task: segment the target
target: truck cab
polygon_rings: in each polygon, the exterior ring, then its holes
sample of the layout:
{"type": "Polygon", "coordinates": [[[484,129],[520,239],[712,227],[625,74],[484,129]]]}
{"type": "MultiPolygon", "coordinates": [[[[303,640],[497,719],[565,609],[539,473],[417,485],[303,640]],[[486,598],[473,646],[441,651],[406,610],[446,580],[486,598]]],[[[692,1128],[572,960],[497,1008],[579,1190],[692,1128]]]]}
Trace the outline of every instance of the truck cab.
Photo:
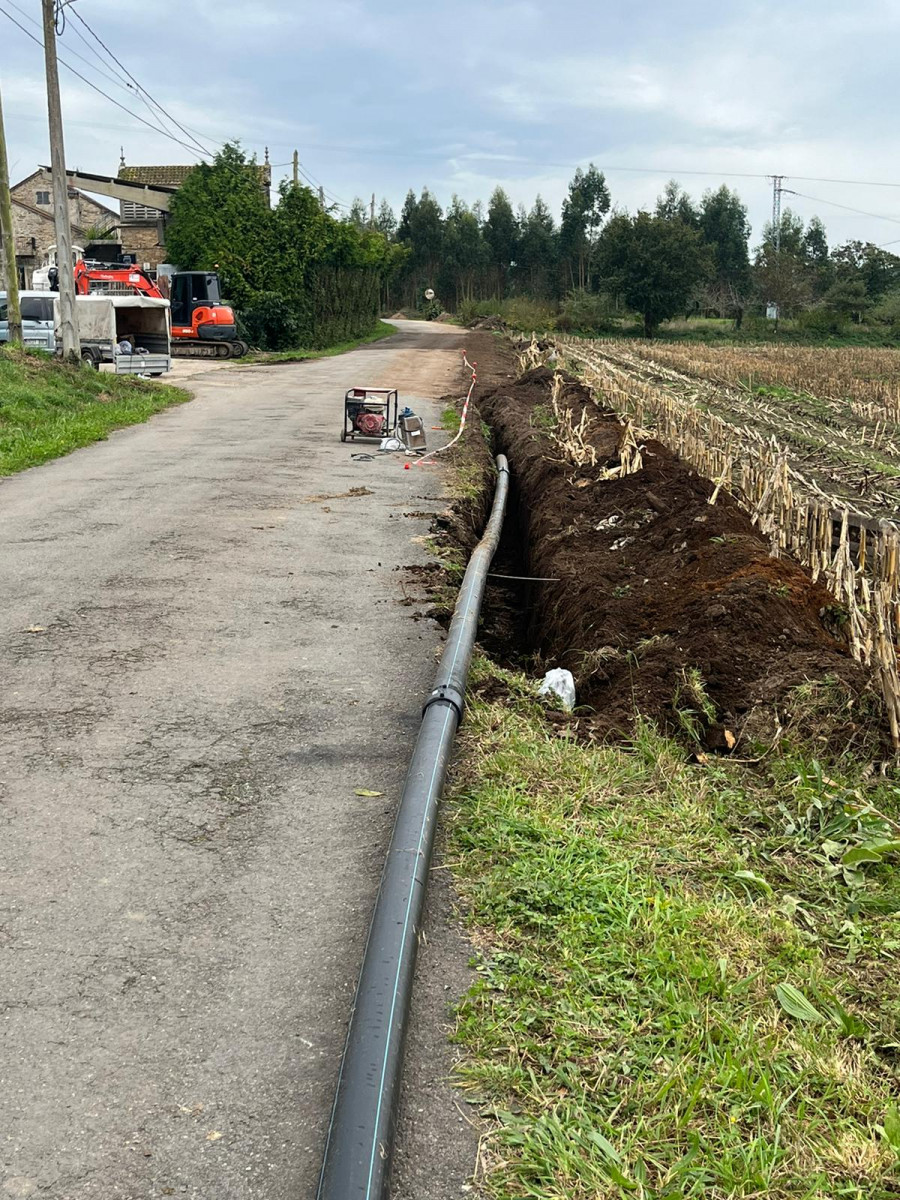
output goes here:
{"type": "MultiPolygon", "coordinates": [[[[54,329],[54,294],[46,291],[20,291],[19,298],[23,330],[23,340],[26,347],[37,348],[51,353],[55,351],[56,343],[54,329]]],[[[4,290],[0,295],[0,342],[7,342],[9,338],[8,307],[7,294],[4,290]]]]}

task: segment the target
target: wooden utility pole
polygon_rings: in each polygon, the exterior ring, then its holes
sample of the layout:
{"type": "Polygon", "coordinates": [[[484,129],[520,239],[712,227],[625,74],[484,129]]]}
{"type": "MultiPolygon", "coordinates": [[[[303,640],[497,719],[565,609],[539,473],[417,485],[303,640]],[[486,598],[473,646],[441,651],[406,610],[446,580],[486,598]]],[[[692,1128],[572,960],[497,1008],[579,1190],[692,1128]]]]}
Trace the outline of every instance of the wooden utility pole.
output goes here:
{"type": "Polygon", "coordinates": [[[79,360],[79,343],[76,322],[71,233],[68,205],[68,195],[56,49],[56,21],[55,0],[42,0],[42,6],[52,177],[57,256],[60,320],[60,333],[63,357],[68,360],[79,360]]]}
{"type": "Polygon", "coordinates": [[[375,229],[375,202],[376,198],[374,192],[371,197],[370,208],[370,228],[375,229]]]}
{"type": "Polygon", "coordinates": [[[2,98],[0,98],[0,249],[6,265],[7,314],[8,324],[8,343],[21,342],[23,337],[18,290],[18,278],[8,172],[8,159],[2,110],[2,98]]]}
{"type": "Polygon", "coordinates": [[[295,189],[299,186],[299,157],[298,152],[296,149],[293,153],[293,185],[295,189]]]}

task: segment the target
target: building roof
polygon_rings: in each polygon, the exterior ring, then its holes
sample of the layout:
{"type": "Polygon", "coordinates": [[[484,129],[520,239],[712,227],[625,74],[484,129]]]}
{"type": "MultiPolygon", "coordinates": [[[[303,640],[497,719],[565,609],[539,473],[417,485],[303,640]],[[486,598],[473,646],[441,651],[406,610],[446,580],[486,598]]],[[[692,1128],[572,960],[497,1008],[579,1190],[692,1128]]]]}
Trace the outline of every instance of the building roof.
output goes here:
{"type": "Polygon", "coordinates": [[[137,166],[119,165],[118,178],[126,181],[173,187],[179,187],[195,168],[195,164],[179,165],[137,166]]]}
{"type": "MultiPolygon", "coordinates": [[[[190,174],[196,169],[196,164],[183,164],[148,166],[126,166],[122,160],[119,166],[117,178],[122,181],[146,184],[151,186],[179,188],[190,174]]],[[[255,169],[263,185],[270,184],[271,172],[267,149],[265,162],[261,163],[248,163],[247,167],[251,170],[255,169]]]]}

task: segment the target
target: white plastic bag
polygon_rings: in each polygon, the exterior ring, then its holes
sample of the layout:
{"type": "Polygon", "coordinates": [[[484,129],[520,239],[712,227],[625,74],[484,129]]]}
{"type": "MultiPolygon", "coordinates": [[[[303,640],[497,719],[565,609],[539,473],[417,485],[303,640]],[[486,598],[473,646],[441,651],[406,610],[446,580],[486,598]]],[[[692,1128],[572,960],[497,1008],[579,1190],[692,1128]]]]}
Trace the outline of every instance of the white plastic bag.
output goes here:
{"type": "Polygon", "coordinates": [[[575,707],[576,697],[574,678],[571,672],[566,669],[557,668],[547,672],[538,690],[538,694],[545,697],[554,697],[560,701],[560,706],[566,711],[570,711],[575,707]]]}

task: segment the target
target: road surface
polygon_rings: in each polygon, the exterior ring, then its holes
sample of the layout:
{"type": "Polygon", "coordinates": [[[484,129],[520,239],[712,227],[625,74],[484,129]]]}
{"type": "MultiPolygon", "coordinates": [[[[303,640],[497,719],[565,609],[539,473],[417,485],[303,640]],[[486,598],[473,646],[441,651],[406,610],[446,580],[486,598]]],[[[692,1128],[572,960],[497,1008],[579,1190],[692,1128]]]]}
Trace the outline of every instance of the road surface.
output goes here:
{"type": "MultiPolygon", "coordinates": [[[[399,455],[357,461],[338,438],[342,392],[354,383],[393,384],[431,427],[440,409],[432,400],[460,386],[460,331],[407,321],[398,336],[342,357],[295,365],[227,367],[193,373],[194,401],[52,463],[0,482],[0,678],[0,1011],[0,1195],[72,1200],[185,1196],[216,1200],[312,1198],[348,1012],[394,809],[440,640],[440,629],[419,614],[402,568],[427,557],[420,541],[440,504],[440,469],[403,470],[399,455]]],[[[449,1061],[440,1026],[467,955],[451,919],[431,906],[433,938],[424,951],[394,1193],[419,1200],[458,1195],[472,1164],[474,1137],[443,1078],[449,1061]]]]}

